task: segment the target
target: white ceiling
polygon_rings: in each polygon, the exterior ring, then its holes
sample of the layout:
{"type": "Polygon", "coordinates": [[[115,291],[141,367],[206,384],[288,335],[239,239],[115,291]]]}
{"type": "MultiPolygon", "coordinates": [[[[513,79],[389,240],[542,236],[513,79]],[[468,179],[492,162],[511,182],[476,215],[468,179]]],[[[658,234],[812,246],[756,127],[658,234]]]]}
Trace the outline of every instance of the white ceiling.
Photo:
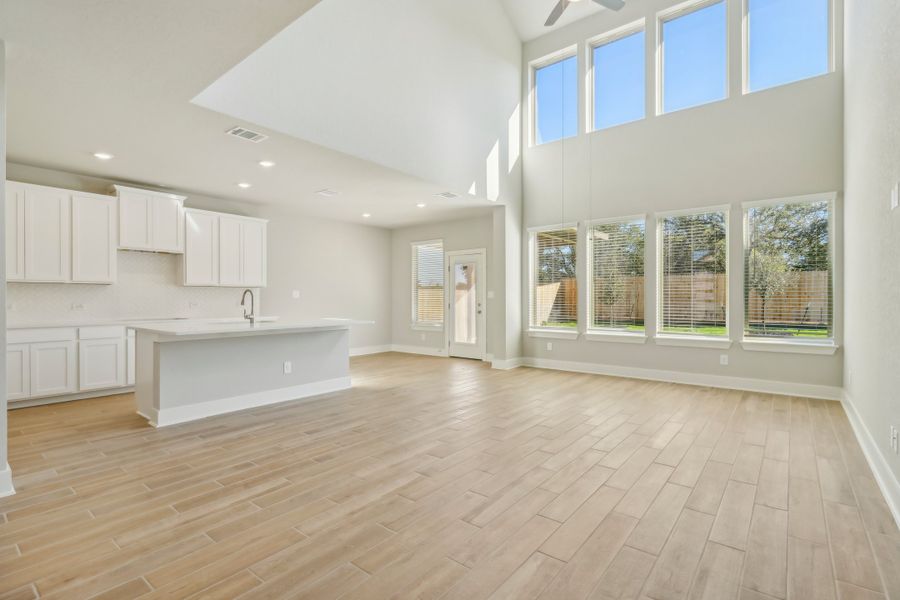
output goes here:
{"type": "Polygon", "coordinates": [[[192,98],[313,6],[319,0],[190,0],[0,0],[0,37],[7,42],[8,157],[10,161],[227,199],[270,204],[307,214],[390,227],[463,216],[489,204],[469,199],[450,201],[433,197],[446,187],[294,137],[265,130],[271,137],[259,145],[225,137],[224,131],[240,121],[190,103],[192,98]],[[99,150],[115,154],[115,159],[101,163],[91,155],[99,150]],[[313,193],[325,187],[341,193],[329,199],[313,193]],[[273,169],[263,170],[256,163],[266,158],[278,163],[273,169]],[[254,185],[245,191],[235,185],[242,180],[254,185]],[[420,201],[429,204],[424,210],[415,207],[420,201]],[[361,216],[363,211],[373,214],[368,221],[361,216]]]}
{"type": "Polygon", "coordinates": [[[595,13],[603,9],[601,6],[590,0],[581,0],[573,2],[554,26],[545,28],[544,24],[558,0],[500,0],[523,41],[529,41],[595,13]]]}

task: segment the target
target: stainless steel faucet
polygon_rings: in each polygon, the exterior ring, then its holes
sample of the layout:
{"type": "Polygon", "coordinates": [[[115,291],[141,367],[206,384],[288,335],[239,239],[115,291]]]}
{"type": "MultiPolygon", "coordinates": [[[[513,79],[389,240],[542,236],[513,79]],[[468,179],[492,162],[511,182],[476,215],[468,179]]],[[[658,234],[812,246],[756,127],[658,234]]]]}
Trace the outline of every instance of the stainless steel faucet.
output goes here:
{"type": "Polygon", "coordinates": [[[244,307],[244,318],[249,320],[251,326],[255,326],[255,304],[254,297],[253,293],[251,289],[246,289],[243,293],[241,301],[241,306],[244,307]],[[249,293],[250,297],[250,311],[248,315],[245,304],[246,298],[249,293]]]}

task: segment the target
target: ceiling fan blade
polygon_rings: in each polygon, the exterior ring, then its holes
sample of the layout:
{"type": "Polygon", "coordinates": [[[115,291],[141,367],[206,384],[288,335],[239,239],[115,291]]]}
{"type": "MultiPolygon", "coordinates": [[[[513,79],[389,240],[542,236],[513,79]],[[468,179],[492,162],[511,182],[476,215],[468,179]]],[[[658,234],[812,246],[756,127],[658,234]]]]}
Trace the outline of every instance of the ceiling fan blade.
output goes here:
{"type": "Polygon", "coordinates": [[[624,7],[626,1],[622,0],[595,0],[593,1],[608,9],[612,10],[617,11],[624,7]]]}
{"type": "Polygon", "coordinates": [[[555,24],[561,16],[570,3],[570,0],[559,0],[559,1],[550,14],[544,26],[551,26],[555,24]]]}

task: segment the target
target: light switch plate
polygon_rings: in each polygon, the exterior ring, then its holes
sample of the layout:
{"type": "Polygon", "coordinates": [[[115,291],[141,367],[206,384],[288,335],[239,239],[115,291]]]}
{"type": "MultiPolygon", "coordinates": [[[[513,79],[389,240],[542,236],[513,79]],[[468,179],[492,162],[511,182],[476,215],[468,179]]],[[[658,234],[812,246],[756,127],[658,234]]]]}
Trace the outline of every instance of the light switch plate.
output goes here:
{"type": "Polygon", "coordinates": [[[729,355],[727,354],[721,354],[720,357],[720,365],[725,366],[729,365],[729,355]]]}
{"type": "Polygon", "coordinates": [[[291,374],[292,372],[292,362],[290,361],[285,361],[283,367],[284,374],[291,374]]]}
{"type": "Polygon", "coordinates": [[[293,290],[292,293],[292,298],[295,299],[299,299],[300,295],[300,294],[299,290],[293,290]]]}

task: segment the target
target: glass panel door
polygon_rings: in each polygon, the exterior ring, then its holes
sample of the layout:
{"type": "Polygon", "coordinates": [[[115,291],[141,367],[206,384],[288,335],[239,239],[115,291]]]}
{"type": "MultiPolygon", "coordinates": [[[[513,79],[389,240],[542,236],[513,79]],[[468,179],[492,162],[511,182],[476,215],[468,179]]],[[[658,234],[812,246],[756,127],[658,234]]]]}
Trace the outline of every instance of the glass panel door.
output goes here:
{"type": "Polygon", "coordinates": [[[482,251],[469,253],[448,253],[448,286],[451,291],[449,303],[449,352],[451,356],[479,359],[483,359],[485,350],[484,327],[485,320],[484,299],[484,255],[482,251]]]}

